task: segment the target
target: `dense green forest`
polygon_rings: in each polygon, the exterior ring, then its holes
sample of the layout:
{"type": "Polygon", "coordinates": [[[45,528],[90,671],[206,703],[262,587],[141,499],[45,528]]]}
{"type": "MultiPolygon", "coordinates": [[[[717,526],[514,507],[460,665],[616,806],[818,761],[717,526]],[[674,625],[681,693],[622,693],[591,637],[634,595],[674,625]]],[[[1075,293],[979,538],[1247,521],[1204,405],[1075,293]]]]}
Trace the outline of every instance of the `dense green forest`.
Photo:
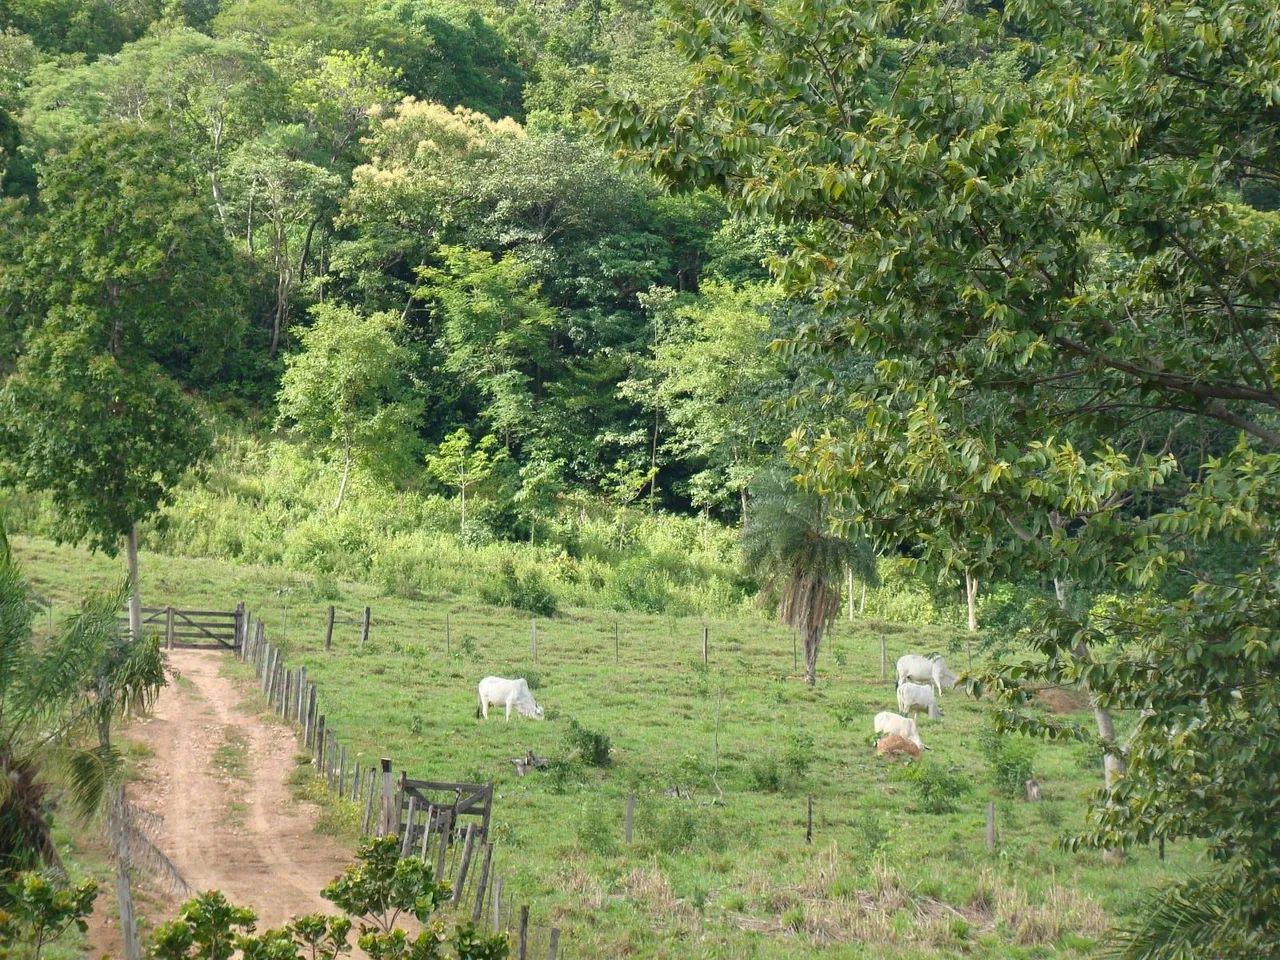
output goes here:
{"type": "Polygon", "coordinates": [[[740,609],[760,592],[804,638],[811,684],[823,629],[853,601],[853,569],[866,586],[865,614],[958,623],[966,593],[995,661],[969,688],[992,697],[1004,729],[1098,743],[1105,775],[1079,843],[1121,860],[1127,848],[1164,839],[1204,839],[1215,860],[1153,904],[1130,956],[1267,955],[1280,937],[1280,682],[1280,324],[1280,12],[1263,0],[920,2],[542,3],[0,0],[0,450],[11,526],[126,554],[136,578],[138,544],[372,580],[399,597],[457,590],[542,613],[570,603],[677,614],[740,609]],[[1071,686],[1089,694],[1091,728],[1046,717],[1030,703],[1036,685],[1071,686]],[[1112,715],[1138,718],[1121,742],[1112,715]]]}

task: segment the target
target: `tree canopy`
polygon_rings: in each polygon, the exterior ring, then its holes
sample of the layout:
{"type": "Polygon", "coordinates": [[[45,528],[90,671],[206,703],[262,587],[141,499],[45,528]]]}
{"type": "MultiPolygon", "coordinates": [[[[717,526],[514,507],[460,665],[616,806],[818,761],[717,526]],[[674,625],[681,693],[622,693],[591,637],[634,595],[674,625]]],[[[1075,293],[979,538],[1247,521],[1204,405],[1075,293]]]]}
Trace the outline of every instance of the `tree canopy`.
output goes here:
{"type": "MultiPolygon", "coordinates": [[[[939,572],[975,566],[1001,576],[1036,575],[1057,585],[1056,611],[1032,638],[1041,660],[988,678],[1010,725],[1044,733],[1067,733],[1029,708],[1026,683],[1072,681],[1092,691],[1109,770],[1086,841],[1114,849],[1164,836],[1208,837],[1216,853],[1256,887],[1232,886],[1234,937],[1272,939],[1280,852],[1275,833],[1249,826],[1274,777],[1280,639],[1257,618],[1273,577],[1274,531],[1265,508],[1280,447],[1277,359],[1276,215],[1252,201],[1280,176],[1277,12],[1271,3],[1010,2],[999,9],[944,3],[794,3],[682,4],[674,35],[692,76],[683,98],[649,105],[625,91],[601,115],[599,127],[671,186],[717,188],[735,207],[789,224],[795,242],[777,264],[784,286],[822,311],[788,346],[795,353],[868,354],[879,361],[834,387],[844,400],[827,420],[795,430],[787,446],[810,487],[840,499],[845,520],[914,544],[920,564],[939,572]],[[1219,752],[1245,717],[1253,729],[1248,763],[1230,780],[1215,779],[1219,752]],[[1125,745],[1115,742],[1109,709],[1140,709],[1137,730],[1125,745]],[[1226,540],[1238,546],[1226,571],[1209,564],[1211,547],[1226,540]],[[1107,615],[1091,617],[1088,596],[1106,590],[1119,597],[1107,615]],[[1186,790],[1215,798],[1192,819],[1181,817],[1186,790]],[[1224,713],[1209,706],[1220,695],[1234,705],[1224,713]]],[[[1233,939],[1193,921],[1183,931],[1220,953],[1233,939]]]]}

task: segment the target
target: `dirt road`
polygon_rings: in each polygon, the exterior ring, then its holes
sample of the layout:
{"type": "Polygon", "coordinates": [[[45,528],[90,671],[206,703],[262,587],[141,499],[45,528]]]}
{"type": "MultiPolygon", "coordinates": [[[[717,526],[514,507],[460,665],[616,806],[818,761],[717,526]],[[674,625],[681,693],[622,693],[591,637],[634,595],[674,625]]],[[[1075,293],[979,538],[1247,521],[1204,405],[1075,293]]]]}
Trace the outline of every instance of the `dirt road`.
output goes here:
{"type": "MultiPolygon", "coordinates": [[[[233,903],[252,907],[259,914],[259,929],[279,925],[294,915],[335,909],[318,892],[352,860],[352,851],[339,842],[314,832],[315,807],[295,801],[287,784],[298,750],[294,732],[275,721],[244,710],[240,686],[220,673],[229,653],[181,650],[170,653],[170,662],[182,678],[165,688],[151,717],[134,721],[124,732],[129,739],[142,742],[155,753],[143,766],[142,779],[129,785],[129,798],[165,818],[157,836],[158,845],[175,863],[193,891],[221,889],[233,903]]],[[[118,956],[113,921],[94,926],[94,957],[107,950],[118,956]]],[[[157,920],[172,915],[173,897],[169,905],[151,904],[148,913],[157,920]]],[[[114,903],[103,902],[95,913],[115,915],[114,903]]]]}

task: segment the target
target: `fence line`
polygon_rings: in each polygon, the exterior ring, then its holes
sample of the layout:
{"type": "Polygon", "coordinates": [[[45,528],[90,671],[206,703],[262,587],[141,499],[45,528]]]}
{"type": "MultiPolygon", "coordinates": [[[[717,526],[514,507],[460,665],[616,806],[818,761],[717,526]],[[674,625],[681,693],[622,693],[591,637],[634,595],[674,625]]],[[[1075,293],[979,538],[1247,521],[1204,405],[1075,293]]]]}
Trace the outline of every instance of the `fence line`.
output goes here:
{"type": "MultiPolygon", "coordinates": [[[[417,854],[433,865],[436,880],[452,886],[449,908],[462,920],[471,920],[480,930],[506,934],[511,941],[513,957],[565,958],[559,928],[530,926],[528,905],[517,906],[501,875],[493,842],[486,836],[493,785],[455,784],[410,779],[403,770],[398,779],[392,777],[392,760],[383,757],[376,767],[350,755],[326,716],[317,684],[308,678],[306,667],[288,668],[281,651],[266,640],[264,621],[249,617],[237,656],[253,667],[263,696],[275,714],[298,728],[299,741],[316,766],[316,774],[332,792],[361,811],[361,836],[399,835],[402,855],[417,854]],[[487,796],[455,797],[454,803],[431,803],[422,791],[444,787],[477,787],[487,796]],[[465,816],[478,817],[480,803],[484,805],[482,823],[458,823],[465,816]]],[[[360,626],[367,637],[369,614],[367,606],[360,626]]],[[[333,613],[328,614],[325,633],[331,636],[333,613]]]]}

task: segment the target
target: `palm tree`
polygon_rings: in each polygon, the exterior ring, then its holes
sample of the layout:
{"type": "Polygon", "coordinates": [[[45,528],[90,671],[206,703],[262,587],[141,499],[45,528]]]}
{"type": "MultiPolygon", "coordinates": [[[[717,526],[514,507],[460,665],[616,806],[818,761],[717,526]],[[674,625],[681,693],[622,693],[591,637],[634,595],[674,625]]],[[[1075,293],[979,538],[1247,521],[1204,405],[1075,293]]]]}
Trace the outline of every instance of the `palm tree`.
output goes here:
{"type": "Polygon", "coordinates": [[[803,636],[805,653],[805,683],[816,684],[816,663],[822,635],[839,614],[843,579],[848,570],[865,583],[878,584],[874,552],[870,543],[862,538],[833,532],[830,501],[812,492],[798,488],[785,470],[777,468],[761,473],[750,487],[751,509],[741,537],[746,570],[760,582],[760,600],[775,604],[780,618],[803,636]]]}
{"type": "Polygon", "coordinates": [[[176,871],[148,839],[148,815],[124,799],[121,757],[110,741],[111,722],[116,715],[149,706],[165,682],[164,661],[156,638],[134,640],[119,627],[118,613],[129,592],[129,584],[91,597],[49,636],[37,642],[32,631],[37,605],[4,536],[0,531],[0,875],[41,865],[61,867],[48,816],[55,794],[65,796],[75,811],[86,818],[105,811],[104,826],[118,869],[117,885],[129,954],[139,956],[132,924],[127,874],[130,867],[142,867],[182,888],[176,871]]]}

